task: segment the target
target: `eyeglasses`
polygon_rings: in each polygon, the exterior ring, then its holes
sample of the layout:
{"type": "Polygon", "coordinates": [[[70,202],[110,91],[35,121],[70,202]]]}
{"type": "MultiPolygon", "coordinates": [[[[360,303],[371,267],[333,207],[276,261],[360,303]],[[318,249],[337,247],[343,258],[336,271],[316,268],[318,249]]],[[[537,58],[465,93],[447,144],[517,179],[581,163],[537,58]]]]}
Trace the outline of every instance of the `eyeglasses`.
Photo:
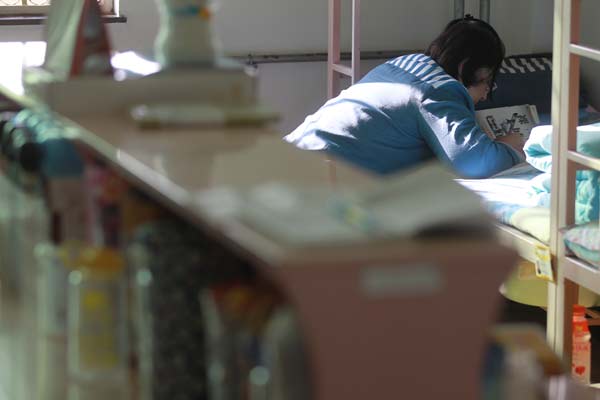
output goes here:
{"type": "Polygon", "coordinates": [[[476,82],[475,85],[486,84],[488,87],[490,91],[495,91],[497,88],[497,83],[491,80],[493,78],[489,77],[484,79],[483,79],[476,82]]]}

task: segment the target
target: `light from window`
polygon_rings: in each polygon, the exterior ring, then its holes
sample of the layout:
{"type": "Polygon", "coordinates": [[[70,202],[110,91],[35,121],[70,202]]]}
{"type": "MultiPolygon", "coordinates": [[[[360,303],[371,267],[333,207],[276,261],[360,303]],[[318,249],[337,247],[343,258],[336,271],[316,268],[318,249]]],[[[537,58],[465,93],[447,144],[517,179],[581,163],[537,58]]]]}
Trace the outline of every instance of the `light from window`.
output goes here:
{"type": "MultiPolygon", "coordinates": [[[[46,7],[50,5],[51,0],[0,0],[0,7],[11,7],[0,11],[0,13],[13,13],[17,14],[21,12],[29,13],[37,11],[35,7],[46,7]]],[[[103,12],[109,14],[115,11],[113,6],[114,0],[97,0],[103,12]]]]}
{"type": "Polygon", "coordinates": [[[0,0],[0,6],[47,6],[50,4],[50,0],[0,0]]]}

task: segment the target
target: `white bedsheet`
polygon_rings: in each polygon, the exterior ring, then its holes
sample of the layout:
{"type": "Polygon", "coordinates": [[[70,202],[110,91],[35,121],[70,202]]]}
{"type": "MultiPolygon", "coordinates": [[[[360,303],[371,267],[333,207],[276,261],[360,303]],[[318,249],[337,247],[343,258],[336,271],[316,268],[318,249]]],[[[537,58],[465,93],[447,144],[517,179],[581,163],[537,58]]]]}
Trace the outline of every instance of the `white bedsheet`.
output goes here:
{"type": "Polygon", "coordinates": [[[544,243],[549,243],[549,225],[550,213],[547,196],[542,196],[531,189],[531,181],[542,173],[526,163],[522,163],[495,176],[487,179],[460,179],[456,181],[481,196],[484,204],[490,213],[501,222],[531,235],[544,243]]]}

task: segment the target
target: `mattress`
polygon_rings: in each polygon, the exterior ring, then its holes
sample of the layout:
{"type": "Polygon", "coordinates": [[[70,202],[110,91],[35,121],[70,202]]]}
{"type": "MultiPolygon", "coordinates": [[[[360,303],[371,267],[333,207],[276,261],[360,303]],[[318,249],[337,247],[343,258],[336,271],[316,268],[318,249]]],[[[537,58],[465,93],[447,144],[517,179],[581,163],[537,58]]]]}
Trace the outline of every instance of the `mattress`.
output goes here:
{"type": "MultiPolygon", "coordinates": [[[[456,181],[481,196],[486,209],[500,222],[525,233],[548,245],[550,236],[550,218],[549,195],[541,195],[532,189],[532,181],[543,173],[526,163],[522,163],[489,179],[460,179],[456,181]]],[[[505,297],[520,303],[543,307],[547,307],[547,282],[536,278],[533,263],[523,262],[518,265],[503,285],[501,291],[505,297]]],[[[581,288],[578,303],[588,307],[600,305],[600,297],[584,288],[581,288]]],[[[595,253],[577,251],[576,255],[593,265],[598,257],[586,257],[595,253]]],[[[578,227],[572,227],[573,233],[578,227]]],[[[568,248],[571,243],[567,242],[568,248]]]]}
{"type": "Polygon", "coordinates": [[[460,179],[456,181],[482,197],[486,209],[500,222],[530,235],[543,243],[549,243],[550,231],[550,219],[549,196],[544,196],[531,190],[532,180],[543,173],[527,163],[522,163],[491,178],[485,179],[460,179]]]}

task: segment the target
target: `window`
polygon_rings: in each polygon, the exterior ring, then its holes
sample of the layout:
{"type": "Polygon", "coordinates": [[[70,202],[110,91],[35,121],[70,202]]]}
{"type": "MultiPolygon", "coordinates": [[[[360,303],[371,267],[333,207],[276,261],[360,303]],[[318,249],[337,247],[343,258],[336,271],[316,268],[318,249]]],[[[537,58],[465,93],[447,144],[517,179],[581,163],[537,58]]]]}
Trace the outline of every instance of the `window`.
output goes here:
{"type": "Polygon", "coordinates": [[[51,1],[47,0],[2,0],[0,3],[3,6],[42,6],[49,5],[51,1]]]}
{"type": "MultiPolygon", "coordinates": [[[[46,13],[51,0],[0,0],[0,14],[7,15],[40,15],[46,13]]],[[[102,10],[106,14],[117,14],[115,7],[115,0],[97,0],[102,10]]],[[[63,1],[65,0],[58,0],[63,1]]]]}

